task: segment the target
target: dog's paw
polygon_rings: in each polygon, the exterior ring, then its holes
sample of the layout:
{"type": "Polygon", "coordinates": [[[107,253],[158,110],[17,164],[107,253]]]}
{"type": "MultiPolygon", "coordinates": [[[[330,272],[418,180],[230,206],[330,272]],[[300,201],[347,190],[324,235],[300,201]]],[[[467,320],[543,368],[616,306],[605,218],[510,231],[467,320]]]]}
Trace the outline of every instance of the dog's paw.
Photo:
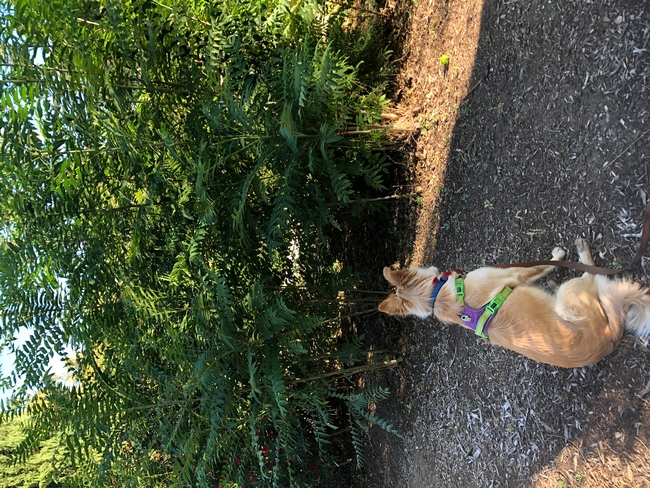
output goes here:
{"type": "Polygon", "coordinates": [[[578,251],[579,257],[580,262],[587,265],[594,266],[594,262],[588,245],[586,240],[582,238],[578,238],[575,242],[578,251]]]}
{"type": "Polygon", "coordinates": [[[552,260],[562,260],[564,259],[566,254],[564,250],[560,247],[555,247],[552,252],[552,260]]]}
{"type": "Polygon", "coordinates": [[[575,242],[575,243],[578,253],[586,252],[590,252],[588,244],[585,238],[577,238],[575,242]]]}

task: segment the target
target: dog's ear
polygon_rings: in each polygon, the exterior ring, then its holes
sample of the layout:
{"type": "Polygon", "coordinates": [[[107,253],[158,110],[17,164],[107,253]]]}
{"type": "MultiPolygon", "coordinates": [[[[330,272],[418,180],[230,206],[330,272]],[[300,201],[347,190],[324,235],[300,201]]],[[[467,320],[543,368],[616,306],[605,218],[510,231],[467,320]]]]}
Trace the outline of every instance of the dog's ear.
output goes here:
{"type": "Polygon", "coordinates": [[[416,276],[417,272],[411,269],[406,269],[392,270],[388,267],[384,267],[383,274],[386,279],[391,285],[401,287],[406,286],[416,276]]]}
{"type": "Polygon", "coordinates": [[[393,271],[388,267],[384,267],[383,270],[383,274],[385,278],[391,285],[396,286],[397,282],[393,279],[392,275],[393,271]]]}
{"type": "Polygon", "coordinates": [[[381,312],[391,315],[407,315],[411,313],[409,309],[411,305],[410,302],[394,294],[392,294],[380,304],[378,308],[381,312]]]}

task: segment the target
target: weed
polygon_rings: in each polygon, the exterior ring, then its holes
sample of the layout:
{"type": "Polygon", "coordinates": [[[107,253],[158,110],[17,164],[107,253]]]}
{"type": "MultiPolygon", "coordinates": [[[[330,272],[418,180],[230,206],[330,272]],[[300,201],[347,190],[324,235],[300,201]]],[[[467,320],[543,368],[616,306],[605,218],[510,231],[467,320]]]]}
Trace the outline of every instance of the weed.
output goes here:
{"type": "Polygon", "coordinates": [[[420,116],[419,118],[420,126],[420,130],[422,135],[426,135],[427,134],[430,127],[430,123],[428,118],[425,116],[420,116]]]}
{"type": "Polygon", "coordinates": [[[420,126],[422,135],[426,135],[431,126],[438,123],[438,113],[434,110],[430,117],[425,116],[421,115],[419,117],[420,126]]]}
{"type": "Polygon", "coordinates": [[[450,56],[446,54],[444,54],[440,56],[439,60],[440,64],[444,66],[448,66],[450,61],[450,56]]]}

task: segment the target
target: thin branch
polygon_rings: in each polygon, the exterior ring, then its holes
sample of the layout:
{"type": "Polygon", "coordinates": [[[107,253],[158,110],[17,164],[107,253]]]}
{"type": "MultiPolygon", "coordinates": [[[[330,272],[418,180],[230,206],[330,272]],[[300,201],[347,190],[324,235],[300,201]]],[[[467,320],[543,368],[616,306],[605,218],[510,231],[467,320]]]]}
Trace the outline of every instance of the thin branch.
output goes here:
{"type": "Polygon", "coordinates": [[[198,398],[188,400],[187,399],[183,400],[170,401],[161,403],[145,405],[142,405],[121,410],[123,413],[140,410],[158,408],[176,405],[190,403],[195,403],[201,400],[198,398]]]}
{"type": "Polygon", "coordinates": [[[291,381],[286,383],[288,385],[294,385],[308,382],[324,378],[347,375],[356,374],[363,372],[378,370],[392,367],[402,361],[402,358],[398,358],[390,361],[378,363],[371,363],[366,365],[350,368],[340,370],[291,381]]]}
{"type": "Polygon", "coordinates": [[[84,23],[90,25],[96,26],[100,26],[100,24],[96,22],[87,20],[82,18],[76,18],[77,22],[84,23]]]}
{"type": "Polygon", "coordinates": [[[0,63],[0,67],[9,67],[13,68],[15,67],[36,69],[44,71],[53,71],[65,73],[74,73],[71,70],[63,68],[57,68],[39,65],[31,64],[24,64],[26,65],[15,63],[0,63]]]}
{"type": "Polygon", "coordinates": [[[465,96],[465,99],[481,84],[483,80],[482,79],[478,81],[474,86],[470,88],[465,96]]]}
{"type": "Polygon", "coordinates": [[[378,298],[340,298],[335,297],[331,298],[317,299],[312,299],[300,300],[300,303],[311,303],[328,304],[335,303],[339,305],[343,305],[364,302],[375,302],[378,298]]]}
{"type": "Polygon", "coordinates": [[[414,197],[420,195],[414,192],[415,193],[401,194],[393,195],[385,197],[374,198],[366,199],[352,200],[348,202],[340,202],[326,203],[325,206],[328,207],[340,206],[350,204],[365,203],[370,202],[391,200],[396,199],[409,198],[414,197]]]}
{"type": "Polygon", "coordinates": [[[161,88],[153,86],[153,90],[146,86],[136,85],[113,85],[117,88],[135,90],[140,90],[152,92],[169,93],[177,93],[188,94],[191,92],[186,89],[175,89],[161,88]]]}
{"type": "Polygon", "coordinates": [[[371,314],[376,312],[378,310],[375,308],[372,309],[358,312],[337,317],[338,318],[329,319],[321,322],[320,325],[325,325],[331,323],[335,323],[345,319],[354,317],[359,316],[371,314]]]}
{"type": "Polygon", "coordinates": [[[341,136],[346,135],[358,135],[371,134],[377,131],[373,130],[357,130],[353,131],[337,132],[336,134],[341,136]]]}
{"type": "MultiPolygon", "coordinates": [[[[192,16],[187,16],[190,18],[195,21],[207,26],[211,26],[211,24],[210,23],[197,18],[192,16]]],[[[153,0],[152,4],[153,3],[161,7],[165,8],[169,10],[174,11],[174,9],[157,1],[153,0]]]]}
{"type": "Polygon", "coordinates": [[[369,294],[383,295],[382,296],[389,292],[385,291],[377,291],[367,290],[353,289],[348,292],[360,293],[369,294]]]}
{"type": "Polygon", "coordinates": [[[650,128],[638,137],[628,146],[617,156],[610,162],[605,165],[602,169],[604,170],[606,169],[621,157],[622,157],[624,153],[628,151],[633,145],[647,134],[650,132],[650,128]]]}
{"type": "MultiPolygon", "coordinates": [[[[342,320],[358,316],[367,315],[373,314],[377,312],[377,308],[374,307],[368,310],[340,316],[336,318],[325,320],[320,322],[319,325],[326,325],[332,323],[336,323],[342,320]]],[[[273,338],[280,338],[285,336],[300,333],[300,329],[293,329],[289,330],[286,330],[273,336],[273,338]]],[[[238,341],[244,345],[262,345],[266,343],[268,339],[257,339],[259,340],[242,341],[238,341]]]]}
{"type": "Polygon", "coordinates": [[[15,78],[6,78],[8,79],[4,79],[0,80],[0,83],[7,84],[17,84],[36,83],[43,81],[38,79],[23,78],[19,79],[15,78]]]}
{"type": "MultiPolygon", "coordinates": [[[[124,151],[123,147],[119,146],[114,147],[108,147],[96,148],[80,149],[66,150],[62,152],[56,152],[46,149],[40,150],[33,149],[26,153],[31,156],[58,155],[56,156],[72,154],[103,153],[109,153],[113,152],[124,151]]],[[[167,145],[163,142],[148,142],[149,146],[154,148],[157,147],[164,147],[167,145]]],[[[187,144],[183,142],[178,142],[173,145],[187,144]]]]}
{"type": "Polygon", "coordinates": [[[360,12],[369,14],[374,15],[379,17],[388,18],[389,16],[379,11],[370,10],[365,8],[356,6],[341,2],[338,2],[334,0],[330,0],[330,3],[334,4],[360,12]]]}
{"type": "MultiPolygon", "coordinates": [[[[371,363],[361,366],[344,369],[339,370],[290,381],[285,383],[286,386],[292,386],[317,380],[327,378],[331,378],[357,374],[370,371],[374,371],[389,368],[394,366],[402,361],[402,357],[388,361],[375,363],[371,363]]],[[[238,396],[251,391],[251,387],[246,387],[237,391],[234,396],[238,396]]],[[[263,389],[267,385],[258,385],[258,389],[263,389]]]]}

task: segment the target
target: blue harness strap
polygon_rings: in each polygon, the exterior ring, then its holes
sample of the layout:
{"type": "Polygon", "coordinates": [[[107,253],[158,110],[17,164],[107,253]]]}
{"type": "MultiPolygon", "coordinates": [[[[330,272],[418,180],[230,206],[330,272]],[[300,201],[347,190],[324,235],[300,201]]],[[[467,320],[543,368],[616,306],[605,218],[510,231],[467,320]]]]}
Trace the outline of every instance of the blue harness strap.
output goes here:
{"type": "MultiPolygon", "coordinates": [[[[480,309],[475,309],[467,306],[464,301],[465,296],[464,287],[464,282],[461,270],[456,270],[457,274],[455,281],[455,291],[458,302],[463,308],[460,318],[465,326],[473,330],[478,337],[488,338],[487,331],[489,324],[498,310],[512,291],[512,288],[506,286],[501,292],[480,309]]],[[[445,272],[441,277],[434,282],[434,289],[431,295],[432,309],[438,294],[443,285],[448,281],[448,277],[453,272],[445,272]]]]}
{"type": "Polygon", "coordinates": [[[434,304],[437,296],[439,292],[442,287],[448,280],[449,276],[455,272],[458,276],[462,276],[462,270],[458,269],[457,270],[449,271],[442,273],[439,277],[434,280],[434,288],[430,296],[431,304],[431,308],[433,311],[434,304]]]}

